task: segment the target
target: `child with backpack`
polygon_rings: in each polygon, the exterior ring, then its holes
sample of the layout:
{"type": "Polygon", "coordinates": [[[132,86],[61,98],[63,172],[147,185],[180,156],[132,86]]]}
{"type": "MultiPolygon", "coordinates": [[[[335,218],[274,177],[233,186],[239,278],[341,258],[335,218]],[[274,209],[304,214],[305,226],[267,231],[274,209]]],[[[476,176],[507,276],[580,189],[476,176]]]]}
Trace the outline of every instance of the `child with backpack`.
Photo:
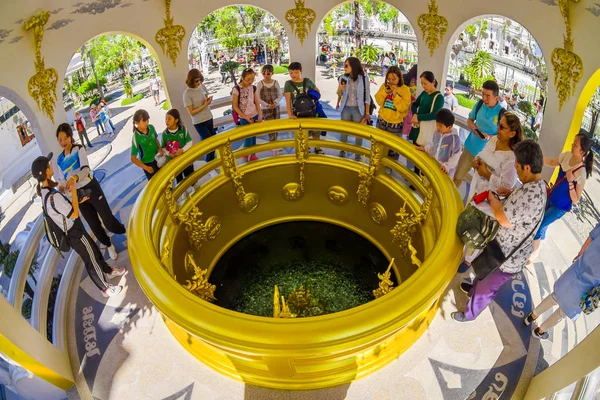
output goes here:
{"type": "Polygon", "coordinates": [[[149,115],[146,110],[140,109],[134,113],[133,120],[133,135],[131,153],[131,160],[134,164],[143,169],[147,179],[150,180],[160,168],[156,159],[157,154],[163,157],[164,153],[157,137],[157,133],[153,125],[149,125],[149,115]]]}
{"type": "Polygon", "coordinates": [[[432,141],[424,147],[418,145],[417,150],[426,152],[440,163],[441,169],[446,175],[452,176],[461,154],[461,144],[460,137],[457,131],[453,126],[455,119],[454,114],[448,109],[443,108],[437,112],[435,117],[436,125],[436,129],[434,133],[432,141]]]}
{"type": "MultiPolygon", "coordinates": [[[[289,74],[291,79],[287,81],[284,86],[284,95],[286,99],[286,106],[289,118],[293,119],[298,118],[316,117],[317,115],[315,100],[309,95],[309,91],[313,90],[319,93],[321,93],[312,80],[302,77],[302,65],[298,62],[292,62],[288,68],[289,74]]],[[[313,140],[319,140],[322,133],[309,130],[309,134],[313,140]]],[[[324,154],[320,147],[315,147],[314,154],[324,154]]]]}
{"type": "Polygon", "coordinates": [[[59,251],[67,251],[72,248],[80,256],[83,261],[89,276],[93,283],[101,290],[104,297],[109,297],[117,295],[122,291],[123,287],[110,285],[109,280],[123,275],[128,271],[124,268],[111,268],[104,259],[99,249],[87,232],[79,216],[79,203],[86,201],[87,197],[78,200],[76,185],[72,184],[68,187],[71,195],[71,201],[56,189],[58,183],[53,180],[53,169],[51,163],[53,154],[51,153],[46,156],[40,156],[33,161],[31,169],[32,175],[38,180],[37,193],[42,199],[43,215],[47,238],[53,247],[59,251]]]}
{"type": "MultiPolygon", "coordinates": [[[[232,102],[233,110],[237,117],[234,114],[234,120],[238,118],[240,126],[248,125],[253,123],[262,121],[262,110],[257,92],[257,88],[253,83],[255,79],[255,70],[248,68],[243,70],[241,77],[240,83],[233,88],[232,95],[232,102]]],[[[244,147],[250,147],[256,145],[256,137],[251,137],[244,140],[244,147]]],[[[259,159],[254,152],[249,156],[244,156],[244,161],[253,161],[259,159]]]]}
{"type": "MultiPolygon", "coordinates": [[[[259,100],[262,108],[263,120],[272,120],[280,118],[279,102],[283,98],[283,94],[279,84],[277,81],[272,79],[274,69],[272,65],[268,64],[262,67],[261,72],[264,78],[264,79],[257,84],[257,91],[259,95],[259,100]]],[[[277,133],[269,133],[269,141],[275,141],[278,135],[277,133]]],[[[278,155],[278,150],[274,150],[274,155],[278,155]]]]}
{"type": "MultiPolygon", "coordinates": [[[[166,127],[162,134],[161,144],[167,151],[167,156],[169,160],[179,156],[192,147],[192,140],[190,134],[182,123],[179,111],[176,109],[172,109],[167,112],[165,119],[166,127]]],[[[179,183],[186,177],[190,175],[194,172],[193,164],[185,168],[181,173],[176,176],[176,182],[179,183]]]]}
{"type": "Polygon", "coordinates": [[[75,129],[78,133],[80,141],[82,145],[85,149],[87,149],[85,145],[84,138],[87,142],[88,147],[92,148],[93,147],[89,140],[86,129],[84,119],[79,112],[75,112],[75,118],[76,118],[73,124],[73,125],[75,129]]]}

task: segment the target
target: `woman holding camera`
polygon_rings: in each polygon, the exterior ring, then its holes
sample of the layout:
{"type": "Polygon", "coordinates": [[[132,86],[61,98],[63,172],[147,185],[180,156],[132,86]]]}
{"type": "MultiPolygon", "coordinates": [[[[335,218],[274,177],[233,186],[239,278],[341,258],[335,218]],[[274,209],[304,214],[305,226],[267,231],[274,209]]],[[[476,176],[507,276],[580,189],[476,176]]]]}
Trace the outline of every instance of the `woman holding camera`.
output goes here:
{"type": "Polygon", "coordinates": [[[79,145],[73,144],[73,132],[71,126],[65,122],[57,127],[56,135],[59,145],[63,150],[57,158],[56,163],[58,167],[57,172],[61,191],[65,191],[75,185],[78,198],[89,197],[87,201],[80,204],[80,210],[82,214],[98,241],[107,247],[110,258],[116,260],[118,256],[116,250],[104,228],[115,234],[125,234],[126,230],[123,224],[116,219],[112,212],[99,183],[93,176],[93,172],[90,168],[85,149],[79,145]]]}
{"type": "MultiPolygon", "coordinates": [[[[404,120],[409,111],[411,103],[411,94],[410,90],[404,83],[403,76],[400,70],[397,66],[391,66],[386,73],[384,84],[380,88],[374,97],[379,107],[379,113],[376,127],[401,137],[402,135],[404,120]]],[[[392,150],[388,150],[388,157],[398,160],[400,155],[392,150]]]]}

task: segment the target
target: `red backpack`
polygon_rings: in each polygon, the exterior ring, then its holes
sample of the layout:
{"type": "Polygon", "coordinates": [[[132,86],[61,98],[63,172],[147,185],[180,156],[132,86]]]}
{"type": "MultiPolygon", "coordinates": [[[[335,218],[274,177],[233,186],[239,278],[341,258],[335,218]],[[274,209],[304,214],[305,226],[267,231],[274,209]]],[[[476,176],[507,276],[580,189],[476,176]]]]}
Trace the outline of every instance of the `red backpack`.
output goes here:
{"type": "Polygon", "coordinates": [[[77,119],[76,120],[76,125],[78,132],[82,132],[84,130],[84,126],[82,120],[81,122],[81,118],[77,119]]]}

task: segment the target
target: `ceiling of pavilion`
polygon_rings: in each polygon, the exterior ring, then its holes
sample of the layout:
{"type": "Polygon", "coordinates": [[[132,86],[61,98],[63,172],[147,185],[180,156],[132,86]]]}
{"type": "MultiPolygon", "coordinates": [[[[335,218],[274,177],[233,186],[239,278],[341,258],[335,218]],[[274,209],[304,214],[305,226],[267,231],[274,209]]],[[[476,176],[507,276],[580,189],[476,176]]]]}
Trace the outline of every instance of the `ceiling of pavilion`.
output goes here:
{"type": "MultiPolygon", "coordinates": [[[[97,16],[102,19],[102,14],[109,10],[113,9],[126,8],[138,3],[147,2],[151,0],[99,0],[71,2],[67,0],[56,0],[47,2],[54,6],[61,5],[57,8],[50,10],[51,16],[46,29],[51,30],[56,30],[64,28],[75,21],[78,17],[85,16],[97,16]]],[[[25,35],[22,25],[25,20],[34,14],[37,10],[30,10],[25,7],[19,7],[18,10],[24,14],[16,16],[14,12],[6,13],[1,13],[0,21],[0,46],[5,46],[19,42],[25,35]],[[11,16],[16,19],[10,22],[6,19],[11,16]]],[[[600,3],[595,2],[595,0],[584,0],[583,2],[586,10],[596,17],[600,17],[600,3]]],[[[558,6],[557,0],[536,0],[550,6],[558,6]]],[[[244,1],[238,3],[242,4],[244,1]]]]}

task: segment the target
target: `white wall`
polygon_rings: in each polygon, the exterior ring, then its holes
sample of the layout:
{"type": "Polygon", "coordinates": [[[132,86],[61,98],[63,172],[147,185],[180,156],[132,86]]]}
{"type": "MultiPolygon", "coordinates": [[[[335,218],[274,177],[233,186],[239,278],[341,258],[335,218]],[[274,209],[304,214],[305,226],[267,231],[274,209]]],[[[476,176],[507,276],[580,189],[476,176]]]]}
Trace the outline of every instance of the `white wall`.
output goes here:
{"type": "MultiPolygon", "coordinates": [[[[201,2],[194,0],[178,0],[172,3],[172,13],[175,23],[186,27],[186,34],[176,67],[164,56],[154,39],[155,33],[163,26],[164,1],[122,0],[83,2],[76,6],[69,0],[22,0],[0,3],[0,67],[0,85],[11,89],[34,111],[36,122],[38,143],[44,152],[58,149],[53,134],[53,127],[65,119],[64,110],[60,102],[56,107],[54,124],[38,110],[34,101],[27,93],[27,82],[34,72],[34,54],[32,35],[23,30],[19,20],[26,19],[42,8],[53,11],[45,35],[42,51],[47,67],[54,67],[59,73],[57,93],[59,99],[65,72],[73,53],[87,40],[99,34],[111,32],[129,33],[153,47],[162,71],[168,97],[175,108],[183,108],[181,95],[185,87],[184,81],[187,71],[187,43],[197,23],[209,13],[230,3],[224,0],[201,2]],[[1,32],[8,32],[2,40],[1,32]]],[[[504,0],[458,0],[439,2],[439,13],[448,19],[449,27],[441,47],[431,57],[422,37],[417,21],[419,15],[428,11],[425,1],[389,0],[390,4],[400,9],[416,30],[419,46],[419,71],[430,70],[444,83],[451,46],[464,26],[481,16],[497,15],[508,17],[518,22],[531,32],[539,44],[548,62],[553,48],[562,47],[565,27],[558,7],[549,0],[504,0]]],[[[594,39],[600,19],[600,10],[593,0],[582,0],[576,4],[571,2],[575,50],[583,60],[586,71],[573,96],[558,112],[558,100],[554,91],[548,95],[545,122],[541,135],[541,145],[545,152],[555,154],[561,150],[568,131],[577,100],[585,83],[600,66],[600,51],[594,39]]],[[[303,47],[292,33],[284,17],[287,10],[295,6],[291,0],[275,2],[268,0],[254,0],[245,3],[265,8],[283,23],[290,41],[291,60],[303,62],[305,76],[314,77],[316,53],[316,33],[323,16],[341,2],[333,0],[306,0],[306,7],[316,10],[317,18],[303,47]]],[[[550,83],[554,81],[554,71],[550,64],[548,71],[550,83]]]]}

